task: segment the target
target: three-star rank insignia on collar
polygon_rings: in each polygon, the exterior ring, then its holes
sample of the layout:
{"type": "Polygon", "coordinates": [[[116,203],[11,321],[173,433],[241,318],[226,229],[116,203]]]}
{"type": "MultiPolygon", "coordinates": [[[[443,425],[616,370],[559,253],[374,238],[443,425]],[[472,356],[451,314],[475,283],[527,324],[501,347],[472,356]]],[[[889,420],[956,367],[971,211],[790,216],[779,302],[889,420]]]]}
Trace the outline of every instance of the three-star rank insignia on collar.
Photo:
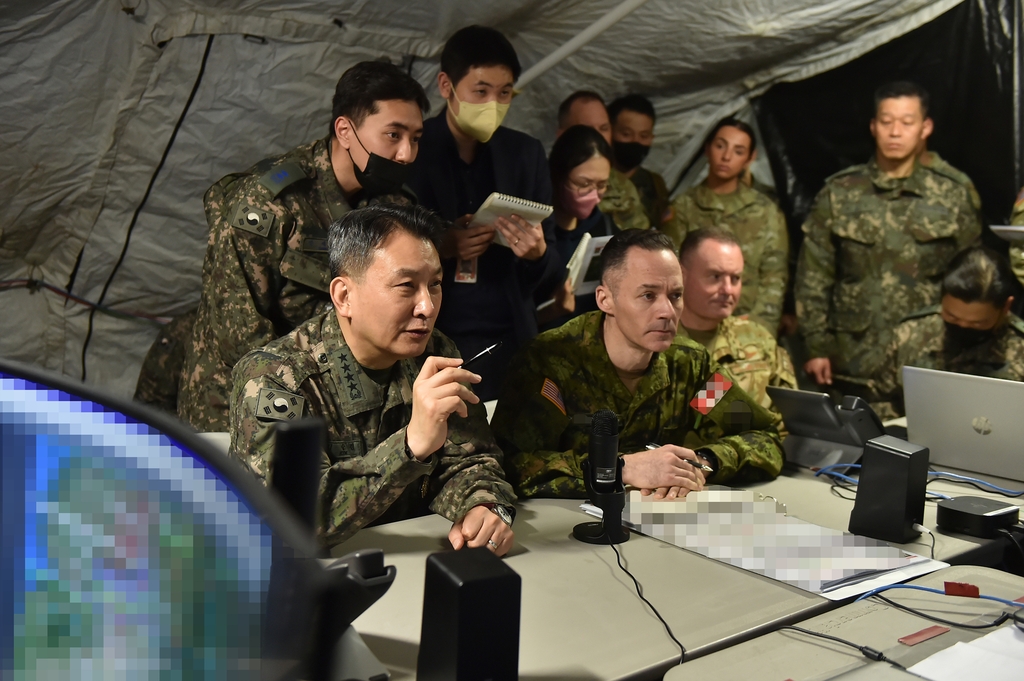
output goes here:
{"type": "Polygon", "coordinates": [[[305,399],[298,395],[281,390],[262,388],[259,393],[256,409],[256,417],[261,420],[269,420],[292,421],[301,417],[304,409],[305,399]]]}
{"type": "Polygon", "coordinates": [[[243,203],[238,206],[232,219],[232,225],[237,228],[262,236],[268,235],[275,219],[275,215],[269,211],[257,208],[248,204],[243,203]]]}

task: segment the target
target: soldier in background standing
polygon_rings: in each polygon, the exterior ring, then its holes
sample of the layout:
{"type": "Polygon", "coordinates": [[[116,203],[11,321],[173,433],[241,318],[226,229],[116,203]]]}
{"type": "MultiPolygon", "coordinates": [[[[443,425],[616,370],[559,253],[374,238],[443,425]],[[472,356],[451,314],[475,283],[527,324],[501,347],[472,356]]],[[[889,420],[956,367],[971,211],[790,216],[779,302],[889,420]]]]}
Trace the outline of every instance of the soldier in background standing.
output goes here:
{"type": "MultiPolygon", "coordinates": [[[[637,189],[626,175],[613,167],[608,182],[608,187],[598,206],[602,213],[611,216],[620,230],[633,229],[648,229],[652,227],[637,189]]],[[[612,130],[608,112],[600,95],[590,91],[577,91],[568,96],[559,106],[556,136],[575,125],[585,125],[596,129],[612,146],[612,130]]]]}
{"type": "Polygon", "coordinates": [[[658,227],[670,217],[669,193],[665,182],[661,175],[645,168],[641,165],[648,155],[654,139],[655,110],[651,101],[639,94],[630,94],[612,101],[607,110],[611,125],[612,147],[614,151],[615,168],[629,179],[636,188],[651,226],[658,227]]]}
{"type": "Polygon", "coordinates": [[[756,156],[756,141],[753,129],[746,123],[731,117],[719,121],[709,135],[704,148],[709,163],[708,176],[704,182],[679,195],[673,202],[672,218],[660,228],[680,247],[687,233],[706,227],[718,227],[733,232],[741,246],[745,265],[743,276],[743,293],[735,313],[740,316],[746,315],[765,326],[773,336],[778,332],[789,275],[789,237],[784,217],[777,205],[764,194],[749,186],[740,179],[756,156]]]}
{"type": "Polygon", "coordinates": [[[179,416],[199,431],[226,431],[232,366],[247,352],[291,331],[300,323],[328,308],[327,226],[356,206],[386,202],[414,202],[402,187],[416,154],[428,103],[423,87],[397,67],[383,62],[361,62],[345,72],[336,86],[329,136],[221,179],[208,190],[203,201],[211,232],[203,269],[203,290],[191,343],[187,344],[178,409],[179,416]]]}
{"type": "Polygon", "coordinates": [[[876,154],[867,164],[850,167],[828,179],[803,227],[805,236],[798,263],[795,297],[800,327],[811,358],[803,368],[818,385],[834,385],[838,391],[876,401],[869,380],[879,371],[895,325],[910,312],[939,302],[941,276],[954,255],[977,240],[982,228],[969,191],[964,185],[918,162],[918,153],[934,126],[928,115],[928,93],[914,83],[898,82],[882,86],[875,94],[876,114],[869,125],[876,142],[876,154]]]}

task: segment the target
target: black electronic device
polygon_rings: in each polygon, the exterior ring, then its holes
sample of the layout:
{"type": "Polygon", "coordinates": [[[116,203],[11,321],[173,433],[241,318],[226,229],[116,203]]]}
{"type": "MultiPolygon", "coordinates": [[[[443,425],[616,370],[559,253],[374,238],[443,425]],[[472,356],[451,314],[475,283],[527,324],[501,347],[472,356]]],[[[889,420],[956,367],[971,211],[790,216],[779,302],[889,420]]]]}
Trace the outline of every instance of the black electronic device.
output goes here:
{"type": "Polygon", "coordinates": [[[581,523],[573,527],[573,535],[577,540],[593,544],[618,544],[629,540],[629,530],[623,527],[621,519],[625,504],[625,492],[622,480],[623,460],[618,454],[618,420],[615,414],[609,410],[600,410],[593,415],[588,446],[588,456],[582,467],[586,486],[591,502],[602,511],[601,521],[581,523]]]}
{"type": "Polygon", "coordinates": [[[949,532],[955,532],[983,538],[995,538],[1000,536],[1000,529],[1013,527],[1019,521],[1019,508],[1005,501],[971,496],[962,496],[952,499],[942,500],[937,504],[936,521],[939,528],[949,532]]]}
{"type": "Polygon", "coordinates": [[[431,554],[427,557],[422,624],[416,678],[420,681],[514,681],[518,679],[521,591],[521,577],[490,550],[480,547],[431,554]]]}
{"type": "Polygon", "coordinates": [[[865,400],[855,396],[846,396],[840,405],[835,405],[828,394],[770,386],[766,390],[782,416],[788,433],[783,445],[787,461],[806,467],[822,467],[839,464],[852,464],[861,459],[866,441],[885,434],[885,430],[880,420],[865,400]]]}
{"type": "Polygon", "coordinates": [[[280,494],[314,535],[316,528],[316,505],[319,493],[321,457],[326,441],[326,424],[321,418],[307,418],[294,422],[281,422],[276,425],[274,435],[274,473],[271,477],[271,487],[280,494]]]}
{"type": "Polygon", "coordinates": [[[923,523],[929,456],[927,448],[886,435],[868,440],[864,448],[855,503],[850,518],[849,529],[851,533],[896,543],[907,543],[920,535],[912,526],[923,523]]]}

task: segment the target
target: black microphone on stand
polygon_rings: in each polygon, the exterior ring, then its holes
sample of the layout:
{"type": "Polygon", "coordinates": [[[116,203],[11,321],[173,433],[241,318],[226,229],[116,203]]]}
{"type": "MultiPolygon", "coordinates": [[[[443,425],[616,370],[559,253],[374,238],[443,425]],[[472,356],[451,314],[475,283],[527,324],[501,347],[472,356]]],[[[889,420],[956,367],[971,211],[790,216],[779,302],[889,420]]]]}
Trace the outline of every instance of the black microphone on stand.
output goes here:
{"type": "Polygon", "coordinates": [[[630,532],[622,526],[621,517],[625,502],[625,493],[622,481],[622,460],[618,453],[618,418],[611,410],[600,410],[593,415],[588,446],[588,458],[583,464],[585,483],[591,500],[603,513],[601,521],[577,524],[573,530],[573,537],[583,542],[597,544],[618,544],[628,540],[630,532]]]}

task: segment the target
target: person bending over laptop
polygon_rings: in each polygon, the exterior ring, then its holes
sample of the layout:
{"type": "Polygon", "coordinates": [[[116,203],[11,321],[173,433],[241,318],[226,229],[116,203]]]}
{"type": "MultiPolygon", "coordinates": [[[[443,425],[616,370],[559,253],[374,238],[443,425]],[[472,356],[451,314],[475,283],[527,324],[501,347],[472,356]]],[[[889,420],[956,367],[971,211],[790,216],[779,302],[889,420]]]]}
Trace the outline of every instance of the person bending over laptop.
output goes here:
{"type": "Polygon", "coordinates": [[[710,482],[775,478],[782,468],[783,454],[774,416],[740,388],[725,370],[714,362],[705,348],[676,334],[682,302],[682,273],[670,238],[652,230],[626,230],[612,237],[602,255],[601,283],[595,294],[599,310],[577,317],[561,327],[541,334],[515,358],[491,423],[505,456],[507,476],[522,496],[585,497],[582,463],[587,455],[590,429],[586,418],[602,408],[614,411],[620,419],[619,450],[624,459],[623,482],[657,497],[677,498],[710,482]],[[711,469],[706,475],[693,462],[711,469]]]}
{"type": "Polygon", "coordinates": [[[941,284],[941,304],[926,308],[907,316],[895,329],[881,370],[875,379],[876,389],[882,400],[872,405],[882,419],[905,415],[902,386],[902,367],[906,365],[952,372],[1024,381],[1024,322],[1010,311],[1015,286],[1013,270],[1004,256],[986,247],[974,247],[961,252],[950,262],[941,284]]]}

